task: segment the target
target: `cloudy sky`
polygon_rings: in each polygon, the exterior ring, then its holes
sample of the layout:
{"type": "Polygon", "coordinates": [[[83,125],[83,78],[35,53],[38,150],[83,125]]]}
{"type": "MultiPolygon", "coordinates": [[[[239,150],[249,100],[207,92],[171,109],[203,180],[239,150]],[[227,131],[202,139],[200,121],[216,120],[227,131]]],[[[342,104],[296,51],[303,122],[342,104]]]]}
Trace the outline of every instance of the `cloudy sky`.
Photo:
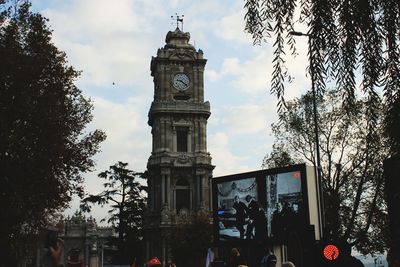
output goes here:
{"type": "MultiPolygon", "coordinates": [[[[94,119],[88,129],[103,129],[108,137],[101,147],[102,152],[96,156],[97,167],[95,171],[86,175],[86,190],[90,193],[100,192],[103,184],[96,175],[118,161],[128,162],[130,168],[136,171],[144,171],[151,151],[151,130],[147,123],[147,116],[153,97],[153,85],[150,73],[150,60],[156,53],[157,49],[164,46],[167,32],[175,29],[176,25],[170,17],[176,13],[184,15],[184,30],[191,33],[191,43],[198,49],[202,49],[207,62],[205,76],[205,99],[210,101],[212,114],[208,122],[208,148],[215,166],[214,176],[226,175],[234,173],[260,169],[263,157],[271,150],[273,139],[270,132],[270,124],[276,120],[276,97],[269,95],[272,65],[272,41],[254,47],[251,38],[244,33],[244,0],[204,0],[200,1],[176,0],[33,0],[33,9],[48,18],[56,46],[67,53],[70,65],[83,72],[77,84],[86,96],[91,98],[94,104],[94,119]]],[[[288,98],[300,96],[309,86],[310,82],[306,75],[307,53],[305,38],[298,37],[299,56],[287,58],[289,70],[296,80],[287,87],[286,95],[288,98]]],[[[106,216],[106,209],[95,209],[94,216],[99,219],[106,216]]],[[[77,207],[75,200],[67,214],[73,213],[77,207]]]]}

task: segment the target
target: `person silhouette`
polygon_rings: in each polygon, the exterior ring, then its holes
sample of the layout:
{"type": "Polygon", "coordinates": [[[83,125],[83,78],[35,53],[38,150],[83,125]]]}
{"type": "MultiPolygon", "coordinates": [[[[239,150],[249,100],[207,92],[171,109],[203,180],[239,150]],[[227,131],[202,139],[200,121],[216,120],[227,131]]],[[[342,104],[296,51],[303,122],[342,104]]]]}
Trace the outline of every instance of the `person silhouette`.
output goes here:
{"type": "Polygon", "coordinates": [[[247,214],[247,207],[244,203],[239,200],[239,196],[236,195],[234,198],[234,202],[233,207],[236,211],[236,212],[235,216],[236,220],[235,224],[240,233],[240,239],[243,239],[245,230],[244,227],[247,214]]]}
{"type": "Polygon", "coordinates": [[[249,222],[246,229],[246,234],[245,232],[246,239],[254,239],[255,235],[253,231],[255,228],[257,223],[259,211],[260,209],[259,204],[252,196],[248,195],[246,197],[246,202],[248,202],[249,203],[247,207],[247,213],[249,218],[249,222]]]}

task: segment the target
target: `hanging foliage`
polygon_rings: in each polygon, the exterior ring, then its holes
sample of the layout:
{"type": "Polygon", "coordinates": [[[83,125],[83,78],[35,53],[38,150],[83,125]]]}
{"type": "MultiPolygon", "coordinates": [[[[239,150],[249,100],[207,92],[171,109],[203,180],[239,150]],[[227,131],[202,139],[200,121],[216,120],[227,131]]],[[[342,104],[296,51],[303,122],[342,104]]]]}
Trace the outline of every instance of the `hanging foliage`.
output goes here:
{"type": "Polygon", "coordinates": [[[400,131],[398,126],[400,122],[400,59],[399,55],[400,23],[400,2],[396,0],[264,0],[246,0],[244,7],[246,11],[245,20],[246,24],[245,30],[251,34],[255,44],[259,44],[266,38],[274,38],[274,54],[271,93],[278,97],[278,111],[282,111],[285,107],[285,83],[289,81],[290,77],[286,70],[284,58],[287,50],[295,54],[295,41],[294,36],[290,34],[299,24],[306,26],[309,44],[309,71],[317,93],[320,97],[325,91],[325,81],[327,77],[334,81],[339,89],[349,112],[355,101],[356,87],[356,75],[361,75],[361,90],[368,98],[368,106],[366,113],[368,119],[369,141],[373,141],[377,133],[377,123],[380,103],[383,99],[385,110],[385,134],[388,138],[392,155],[400,151],[400,131]]]}

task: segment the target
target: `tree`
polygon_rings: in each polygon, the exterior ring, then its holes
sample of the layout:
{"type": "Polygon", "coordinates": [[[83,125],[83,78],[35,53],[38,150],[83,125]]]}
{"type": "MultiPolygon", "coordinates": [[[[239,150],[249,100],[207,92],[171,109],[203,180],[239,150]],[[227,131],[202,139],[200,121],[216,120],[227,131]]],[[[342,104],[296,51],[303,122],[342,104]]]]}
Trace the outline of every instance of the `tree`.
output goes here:
{"type": "Polygon", "coordinates": [[[381,98],[379,92],[383,91],[385,117],[384,120],[385,134],[388,138],[390,153],[395,155],[400,149],[400,93],[400,52],[399,48],[400,38],[400,2],[396,0],[365,0],[361,1],[327,0],[245,0],[246,13],[245,18],[246,23],[245,30],[252,34],[254,43],[260,44],[265,38],[275,36],[273,61],[274,67],[271,88],[271,92],[279,98],[278,110],[285,109],[284,86],[290,77],[285,68],[285,57],[288,47],[292,54],[296,54],[296,45],[294,37],[289,33],[297,27],[296,23],[304,25],[308,28],[309,62],[309,71],[318,94],[323,95],[325,91],[325,81],[327,77],[335,81],[343,97],[346,109],[350,110],[356,99],[356,75],[360,74],[362,78],[361,87],[367,98],[368,104],[365,110],[367,117],[367,127],[370,134],[369,141],[373,142],[376,132],[381,98]]]}
{"type": "Polygon", "coordinates": [[[98,177],[107,180],[103,183],[104,189],[101,193],[94,195],[90,195],[82,200],[81,209],[90,213],[91,208],[91,204],[97,204],[102,206],[110,204],[110,209],[108,212],[110,216],[107,222],[112,224],[118,234],[118,238],[111,243],[115,242],[118,248],[118,252],[115,258],[116,263],[129,263],[141,255],[141,239],[143,238],[142,229],[142,220],[145,212],[147,187],[138,179],[145,179],[145,173],[140,173],[127,169],[128,163],[124,163],[120,161],[108,168],[110,169],[100,173],[98,177]]]}
{"type": "MultiPolygon", "coordinates": [[[[341,101],[341,95],[339,90],[327,90],[324,97],[318,99],[319,128],[321,145],[322,185],[323,185],[326,223],[331,235],[347,241],[359,251],[365,254],[383,251],[387,240],[386,229],[387,220],[386,207],[383,201],[383,160],[388,153],[383,137],[375,141],[375,147],[368,144],[367,116],[364,114],[369,100],[358,100],[354,102],[351,112],[347,112],[341,101]]],[[[280,123],[272,124],[272,130],[276,139],[273,151],[265,157],[263,164],[265,168],[279,167],[289,164],[305,162],[315,166],[314,125],[313,114],[312,95],[308,93],[300,98],[287,102],[287,108],[279,114],[280,123]]],[[[380,115],[377,126],[381,125],[380,115]]]]}
{"type": "Polygon", "coordinates": [[[93,109],[91,101],[83,96],[81,91],[74,83],[80,73],[68,65],[65,53],[58,50],[51,40],[52,34],[47,24],[47,19],[37,13],[31,13],[29,1],[15,1],[11,3],[3,0],[0,4],[0,163],[0,201],[1,209],[0,246],[4,256],[0,265],[15,266],[14,260],[22,255],[16,255],[18,242],[24,234],[36,233],[53,214],[67,207],[73,194],[81,195],[83,191],[82,184],[83,180],[82,173],[90,171],[94,165],[92,156],[99,151],[99,145],[105,138],[105,134],[98,130],[91,132],[85,131],[85,127],[92,119],[91,113],[93,109]]]}
{"type": "Polygon", "coordinates": [[[171,249],[171,253],[178,267],[179,266],[192,266],[197,267],[204,266],[208,248],[211,247],[212,241],[212,226],[209,215],[201,213],[193,214],[186,219],[177,224],[177,226],[171,230],[169,237],[169,242],[171,249]]]}

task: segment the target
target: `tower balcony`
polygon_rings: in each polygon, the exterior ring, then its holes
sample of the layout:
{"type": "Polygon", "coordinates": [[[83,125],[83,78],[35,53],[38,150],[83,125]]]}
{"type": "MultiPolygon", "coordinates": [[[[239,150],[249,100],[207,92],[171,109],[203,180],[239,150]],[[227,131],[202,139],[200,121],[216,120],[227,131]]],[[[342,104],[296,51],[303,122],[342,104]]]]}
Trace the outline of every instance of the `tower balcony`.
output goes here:
{"type": "Polygon", "coordinates": [[[212,158],[211,159],[210,153],[206,152],[169,152],[163,151],[165,152],[160,152],[154,153],[150,156],[148,162],[148,166],[161,166],[182,167],[205,166],[212,166],[211,162],[212,158]]]}
{"type": "Polygon", "coordinates": [[[175,102],[167,101],[153,101],[148,116],[149,117],[148,124],[151,126],[153,123],[153,121],[156,116],[174,114],[182,114],[199,115],[207,118],[211,115],[210,108],[210,104],[208,101],[204,102],[194,102],[184,101],[186,102],[180,101],[175,102]]]}

